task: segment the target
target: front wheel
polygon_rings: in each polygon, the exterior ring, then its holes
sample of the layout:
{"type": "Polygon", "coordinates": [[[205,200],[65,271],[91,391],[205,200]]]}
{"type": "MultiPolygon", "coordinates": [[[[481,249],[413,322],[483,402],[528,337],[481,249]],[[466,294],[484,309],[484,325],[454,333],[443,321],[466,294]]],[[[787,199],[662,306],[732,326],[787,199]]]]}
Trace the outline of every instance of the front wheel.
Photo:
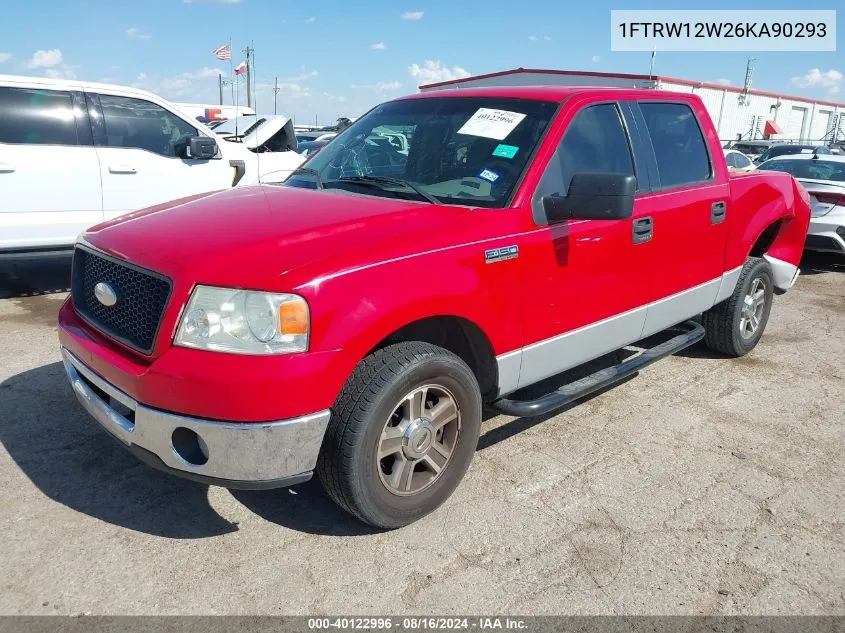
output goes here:
{"type": "Polygon", "coordinates": [[[348,380],[335,405],[318,461],[317,474],[330,497],[339,505],[364,522],[380,528],[396,528],[410,523],[433,511],[451,495],[465,474],[476,448],[481,424],[481,396],[476,378],[466,363],[449,351],[433,345],[417,342],[403,342],[380,349],[362,360],[348,380]]]}
{"type": "Polygon", "coordinates": [[[703,324],[705,328],[705,344],[712,350],[734,357],[740,357],[751,351],[758,343],[766,327],[772,305],[774,288],[771,267],[765,259],[752,257],[748,259],[742,270],[734,292],[729,298],[713,307],[703,314],[703,324]]]}

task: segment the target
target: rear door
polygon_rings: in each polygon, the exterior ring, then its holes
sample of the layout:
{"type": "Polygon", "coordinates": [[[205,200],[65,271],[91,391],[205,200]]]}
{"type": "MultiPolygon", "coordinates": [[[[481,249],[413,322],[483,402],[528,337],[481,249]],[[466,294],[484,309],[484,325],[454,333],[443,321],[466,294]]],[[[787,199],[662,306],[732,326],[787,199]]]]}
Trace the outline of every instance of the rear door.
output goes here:
{"type": "Polygon", "coordinates": [[[233,169],[218,151],[218,157],[210,160],[186,159],[184,148],[189,138],[202,133],[183,118],[159,105],[145,99],[101,93],[89,94],[90,108],[94,113],[94,137],[101,170],[104,214],[107,219],[138,209],[203,192],[224,189],[232,185],[233,169]]]}
{"type": "Polygon", "coordinates": [[[0,249],[37,248],[72,245],[78,233],[103,220],[99,167],[92,141],[91,130],[80,92],[20,86],[0,86],[0,217],[0,249]]]}
{"type": "MultiPolygon", "coordinates": [[[[645,145],[651,146],[647,156],[656,185],[655,190],[639,198],[653,224],[653,250],[648,273],[651,283],[643,288],[650,306],[643,335],[648,335],[664,329],[711,307],[718,295],[724,269],[728,217],[731,212],[730,193],[724,161],[717,163],[709,149],[718,145],[715,138],[708,144],[699,118],[707,115],[702,106],[699,111],[691,103],[643,100],[631,105],[638,122],[637,128],[645,145]]],[[[730,274],[738,278],[739,269],[730,274]]]]}

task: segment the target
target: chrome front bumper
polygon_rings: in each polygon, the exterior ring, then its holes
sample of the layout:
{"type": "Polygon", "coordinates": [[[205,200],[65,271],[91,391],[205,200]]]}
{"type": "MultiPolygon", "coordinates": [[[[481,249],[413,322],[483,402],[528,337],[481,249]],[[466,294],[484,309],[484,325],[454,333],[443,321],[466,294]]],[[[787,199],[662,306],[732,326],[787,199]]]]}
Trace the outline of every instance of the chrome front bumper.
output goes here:
{"type": "Polygon", "coordinates": [[[189,417],[144,406],[100,377],[63,346],[61,350],[65,369],[78,400],[105,429],[146,463],[173,474],[208,483],[234,488],[273,488],[307,480],[313,471],[330,415],[328,410],[292,419],[262,423],[231,423],[189,417]]]}

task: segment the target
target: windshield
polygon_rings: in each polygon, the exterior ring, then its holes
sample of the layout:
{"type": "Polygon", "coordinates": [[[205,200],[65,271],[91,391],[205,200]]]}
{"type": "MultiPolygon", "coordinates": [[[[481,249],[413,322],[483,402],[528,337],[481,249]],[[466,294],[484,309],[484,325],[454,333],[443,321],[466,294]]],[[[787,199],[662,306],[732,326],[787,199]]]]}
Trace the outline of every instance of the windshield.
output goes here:
{"type": "Polygon", "coordinates": [[[285,182],[287,186],[315,188],[320,184],[325,188],[341,189],[359,194],[422,200],[429,196],[443,203],[487,207],[504,207],[520,181],[524,169],[556,110],[558,103],[520,99],[477,97],[436,97],[390,102],[377,107],[337,136],[307,163],[307,168],[316,173],[296,173],[285,182]],[[410,183],[405,188],[396,179],[410,183]]]}
{"type": "Polygon", "coordinates": [[[795,178],[804,179],[823,180],[841,182],[845,182],[845,162],[832,161],[820,159],[796,160],[786,160],[772,159],[760,165],[760,169],[790,173],[795,178]]]}

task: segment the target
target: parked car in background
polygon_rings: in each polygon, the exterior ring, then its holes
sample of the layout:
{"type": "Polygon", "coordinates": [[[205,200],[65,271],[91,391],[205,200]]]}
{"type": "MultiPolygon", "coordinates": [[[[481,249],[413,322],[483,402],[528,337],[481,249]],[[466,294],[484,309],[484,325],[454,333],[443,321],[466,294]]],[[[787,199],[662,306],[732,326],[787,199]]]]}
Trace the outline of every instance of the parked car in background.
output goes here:
{"type": "Polygon", "coordinates": [[[221,122],[237,116],[250,115],[255,115],[255,110],[249,107],[238,105],[201,104],[191,103],[173,103],[172,105],[191,118],[195,118],[200,116],[212,122],[217,121],[221,122]]]}
{"type": "Polygon", "coordinates": [[[805,248],[809,250],[833,252],[845,255],[845,156],[829,155],[825,156],[802,154],[777,157],[765,162],[759,166],[760,170],[782,171],[790,174],[798,180],[809,192],[811,200],[811,216],[805,248]]]}
{"type": "Polygon", "coordinates": [[[781,143],[779,141],[765,140],[749,140],[745,141],[737,141],[729,145],[729,149],[733,149],[741,152],[753,160],[756,160],[757,157],[773,145],[781,143]]]}
{"type": "Polygon", "coordinates": [[[758,165],[767,160],[780,156],[799,154],[814,155],[812,154],[826,155],[833,154],[828,146],[815,144],[787,144],[781,143],[770,147],[757,157],[754,162],[758,165]]]}
{"type": "Polygon", "coordinates": [[[458,486],[476,451],[484,402],[512,416],[539,417],[632,375],[649,364],[702,340],[713,350],[735,358],[751,352],[762,338],[775,295],[794,284],[809,222],[809,196],[790,175],[768,172],[730,175],[705,106],[697,95],[638,89],[503,86],[421,93],[378,106],[341,133],[282,184],[198,196],[107,222],[82,234],[75,252],[71,295],[59,311],[59,337],[65,370],[82,407],[141,460],[167,472],[214,485],[267,489],[306,481],[316,471],[329,496],[357,518],[384,529],[414,522],[442,504],[458,486]],[[663,331],[642,353],[559,388],[538,389],[544,380],[663,331]],[[413,130],[407,154],[385,130],[413,130]]]}
{"type": "Polygon", "coordinates": [[[297,150],[302,155],[307,158],[311,157],[318,152],[329,143],[329,140],[317,140],[313,141],[306,141],[298,143],[297,150]]]}
{"type": "Polygon", "coordinates": [[[191,195],[264,181],[282,182],[304,159],[296,151],[279,151],[259,157],[243,139],[223,139],[184,111],[156,95],[130,87],[37,77],[0,76],[0,254],[4,259],[40,257],[70,251],[77,235],[90,226],[134,210],[191,195]]]}
{"type": "Polygon", "coordinates": [[[740,151],[733,149],[724,150],[725,159],[729,170],[739,172],[753,171],[756,167],[751,159],[740,151]]]}
{"type": "Polygon", "coordinates": [[[297,151],[297,141],[292,121],[289,117],[272,115],[248,115],[228,120],[214,128],[215,134],[226,141],[240,143],[252,151],[260,153],[293,151],[297,151]]]}

